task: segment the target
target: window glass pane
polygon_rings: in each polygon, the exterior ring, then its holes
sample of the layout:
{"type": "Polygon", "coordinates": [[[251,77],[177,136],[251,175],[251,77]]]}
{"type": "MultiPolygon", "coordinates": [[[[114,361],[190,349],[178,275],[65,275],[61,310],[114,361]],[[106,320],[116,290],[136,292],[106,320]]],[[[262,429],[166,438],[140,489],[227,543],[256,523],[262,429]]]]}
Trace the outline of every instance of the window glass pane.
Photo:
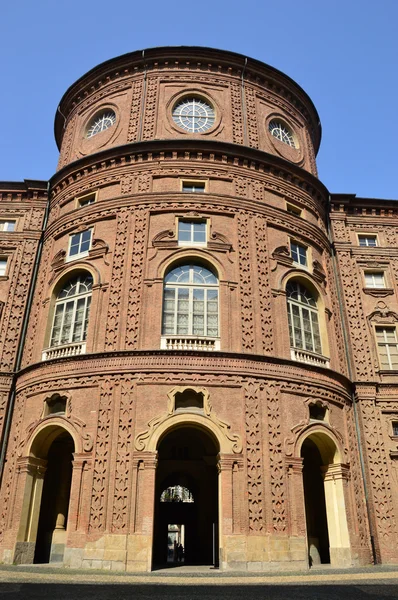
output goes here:
{"type": "Polygon", "coordinates": [[[179,221],[179,225],[178,240],[180,241],[184,241],[188,242],[192,241],[192,229],[191,224],[192,223],[188,222],[179,221]]]}
{"type": "Polygon", "coordinates": [[[60,337],[60,344],[66,344],[70,342],[70,335],[72,324],[73,315],[74,309],[74,305],[75,305],[74,301],[68,301],[65,305],[64,317],[63,320],[62,329],[60,337]]]}
{"type": "Polygon", "coordinates": [[[87,231],[82,232],[81,236],[82,235],[80,248],[80,252],[84,252],[88,251],[90,247],[91,237],[91,230],[87,230],[87,231]]]}
{"type": "Polygon", "coordinates": [[[71,256],[75,255],[79,253],[80,243],[80,234],[73,234],[71,237],[71,242],[70,246],[69,255],[71,256]]]}
{"type": "Polygon", "coordinates": [[[377,237],[375,236],[359,236],[359,245],[363,247],[376,247],[377,245],[377,237]]]}
{"type": "Polygon", "coordinates": [[[7,259],[0,259],[0,276],[4,276],[6,272],[7,264],[7,259]]]}
{"type": "Polygon", "coordinates": [[[203,221],[202,223],[194,223],[193,226],[194,233],[193,234],[193,241],[198,243],[202,243],[206,242],[206,225],[203,221]]]}
{"type": "Polygon", "coordinates": [[[291,244],[291,255],[292,257],[294,262],[298,262],[298,252],[297,245],[293,244],[291,244]]]}

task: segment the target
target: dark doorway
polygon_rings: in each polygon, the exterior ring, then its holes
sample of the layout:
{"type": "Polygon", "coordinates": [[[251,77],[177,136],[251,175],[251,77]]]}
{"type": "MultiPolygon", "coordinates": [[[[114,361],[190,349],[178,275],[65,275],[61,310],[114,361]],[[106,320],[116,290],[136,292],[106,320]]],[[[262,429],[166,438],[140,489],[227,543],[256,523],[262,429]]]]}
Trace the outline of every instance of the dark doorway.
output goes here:
{"type": "Polygon", "coordinates": [[[316,443],[307,437],[302,446],[301,455],[304,459],[303,468],[303,476],[305,503],[307,534],[308,540],[309,558],[310,566],[314,564],[330,564],[329,540],[325,496],[324,483],[321,468],[323,464],[322,458],[316,443]]]}
{"type": "Polygon", "coordinates": [[[52,443],[49,449],[47,459],[48,461],[44,481],[40,509],[38,528],[35,550],[34,563],[62,562],[65,545],[72,473],[72,467],[74,444],[70,435],[65,432],[58,436],[52,443]]]}
{"type": "Polygon", "coordinates": [[[158,448],[158,464],[156,477],[155,518],[153,556],[153,566],[157,567],[165,565],[194,564],[218,566],[218,484],[217,457],[219,450],[215,441],[210,435],[199,429],[192,427],[184,427],[173,430],[162,439],[158,448]],[[183,547],[178,550],[173,548],[175,542],[183,547]],[[172,531],[180,532],[175,536],[172,531]]]}

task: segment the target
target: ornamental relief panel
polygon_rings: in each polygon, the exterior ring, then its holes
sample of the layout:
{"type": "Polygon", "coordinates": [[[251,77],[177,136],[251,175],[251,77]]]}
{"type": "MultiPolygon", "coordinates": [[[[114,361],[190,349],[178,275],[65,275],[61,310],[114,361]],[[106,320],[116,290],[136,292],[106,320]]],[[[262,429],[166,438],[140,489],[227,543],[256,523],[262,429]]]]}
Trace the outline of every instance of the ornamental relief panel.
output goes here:
{"type": "Polygon", "coordinates": [[[205,425],[207,421],[209,428],[214,430],[214,425],[218,433],[218,437],[224,438],[226,445],[222,452],[238,454],[242,453],[242,444],[241,437],[237,434],[231,432],[231,427],[229,423],[219,418],[214,411],[210,398],[210,393],[206,388],[185,386],[176,386],[167,393],[168,400],[167,405],[167,410],[163,413],[152,419],[148,423],[148,428],[136,435],[134,445],[136,451],[157,450],[152,445],[151,441],[158,428],[162,425],[162,431],[169,427],[172,427],[178,418],[183,421],[197,421],[205,425]],[[186,392],[193,392],[197,395],[202,396],[202,407],[197,406],[189,408],[179,407],[176,403],[176,396],[186,392]]]}

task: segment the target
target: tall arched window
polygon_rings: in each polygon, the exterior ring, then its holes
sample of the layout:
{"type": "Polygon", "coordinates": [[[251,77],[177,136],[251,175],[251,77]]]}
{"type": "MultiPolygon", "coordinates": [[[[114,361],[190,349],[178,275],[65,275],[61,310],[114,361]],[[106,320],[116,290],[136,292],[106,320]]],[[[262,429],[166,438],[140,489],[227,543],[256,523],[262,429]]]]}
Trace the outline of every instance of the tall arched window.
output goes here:
{"type": "Polygon", "coordinates": [[[218,337],[219,333],[218,320],[218,278],[209,270],[203,266],[191,264],[184,264],[173,269],[165,276],[164,285],[163,320],[163,335],[197,336],[208,337],[218,337]]]}
{"type": "Polygon", "coordinates": [[[93,279],[89,273],[82,273],[72,277],[64,283],[57,296],[54,311],[54,317],[51,334],[50,343],[51,347],[70,344],[86,340],[93,279]]]}
{"type": "Polygon", "coordinates": [[[317,305],[316,301],[308,289],[296,281],[289,281],[286,287],[290,342],[291,347],[304,350],[318,354],[322,354],[321,340],[319,326],[317,305]]]}

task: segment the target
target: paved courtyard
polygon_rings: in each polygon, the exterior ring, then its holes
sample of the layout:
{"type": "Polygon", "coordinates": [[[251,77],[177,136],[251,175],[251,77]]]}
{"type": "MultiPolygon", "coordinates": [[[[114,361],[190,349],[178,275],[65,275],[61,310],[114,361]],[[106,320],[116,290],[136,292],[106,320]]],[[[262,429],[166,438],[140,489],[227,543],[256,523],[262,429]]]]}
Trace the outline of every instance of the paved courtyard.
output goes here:
{"type": "Polygon", "coordinates": [[[131,574],[94,571],[74,571],[46,566],[16,567],[0,566],[0,596],[24,600],[64,600],[68,599],[89,600],[127,600],[131,598],[138,600],[267,600],[343,600],[365,600],[391,598],[398,598],[398,567],[379,567],[344,570],[314,570],[308,573],[284,573],[259,574],[225,573],[198,568],[194,570],[186,568],[172,569],[145,574],[131,574]]]}

